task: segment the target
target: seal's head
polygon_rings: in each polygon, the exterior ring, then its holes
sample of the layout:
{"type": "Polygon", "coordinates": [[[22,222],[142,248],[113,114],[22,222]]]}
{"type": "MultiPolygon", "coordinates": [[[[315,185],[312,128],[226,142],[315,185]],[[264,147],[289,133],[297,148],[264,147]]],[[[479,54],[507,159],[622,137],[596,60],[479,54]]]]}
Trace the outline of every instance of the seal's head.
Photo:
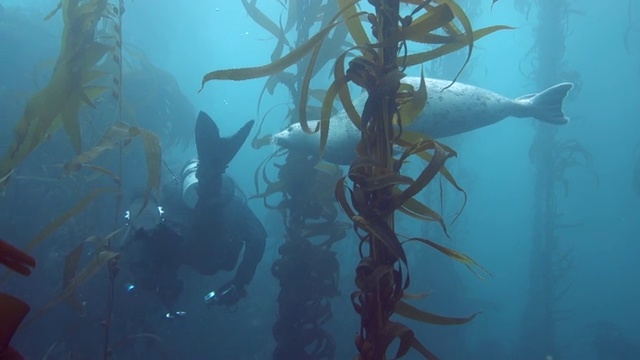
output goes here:
{"type": "MultiPolygon", "coordinates": [[[[319,131],[313,134],[309,134],[304,131],[299,123],[296,123],[291,125],[282,131],[273,135],[271,139],[271,142],[276,145],[291,150],[300,151],[309,154],[317,154],[319,151],[319,131]]],[[[318,121],[309,121],[308,123],[310,128],[314,129],[318,121]]]]}

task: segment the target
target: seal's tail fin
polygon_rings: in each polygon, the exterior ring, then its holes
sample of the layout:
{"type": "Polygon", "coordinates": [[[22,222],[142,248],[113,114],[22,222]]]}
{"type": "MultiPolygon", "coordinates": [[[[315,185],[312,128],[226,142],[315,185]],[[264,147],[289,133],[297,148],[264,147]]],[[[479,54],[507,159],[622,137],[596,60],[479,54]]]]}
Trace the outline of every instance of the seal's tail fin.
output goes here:
{"type": "Polygon", "coordinates": [[[568,123],[570,119],[563,113],[562,108],[563,102],[568,93],[573,87],[573,83],[560,83],[536,94],[528,95],[519,98],[516,100],[525,100],[529,102],[531,111],[533,117],[541,121],[552,124],[564,124],[568,123]]]}

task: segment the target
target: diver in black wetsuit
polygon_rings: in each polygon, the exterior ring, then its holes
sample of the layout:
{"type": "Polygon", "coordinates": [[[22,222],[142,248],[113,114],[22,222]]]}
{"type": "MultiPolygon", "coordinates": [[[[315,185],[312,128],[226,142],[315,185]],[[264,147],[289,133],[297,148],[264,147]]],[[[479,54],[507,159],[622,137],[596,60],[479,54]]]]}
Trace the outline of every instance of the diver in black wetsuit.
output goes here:
{"type": "Polygon", "coordinates": [[[206,113],[200,112],[197,120],[195,132],[198,159],[188,162],[183,171],[182,192],[168,192],[168,196],[161,209],[152,199],[141,211],[145,200],[138,199],[132,203],[129,213],[132,236],[126,246],[133,280],[126,288],[133,293],[139,288],[156,294],[168,309],[167,318],[185,314],[176,311],[174,307],[183,288],[183,282],[177,278],[178,267],[186,265],[205,275],[212,275],[221,270],[231,271],[235,268],[243,248],[244,253],[233,278],[223,285],[205,296],[207,305],[216,304],[231,306],[247,294],[245,288],[254,276],[257,266],[263,255],[267,235],[263,226],[247,205],[232,179],[224,173],[226,168],[246,139],[254,121],[247,122],[235,135],[228,138],[220,138],[218,127],[206,113]]]}

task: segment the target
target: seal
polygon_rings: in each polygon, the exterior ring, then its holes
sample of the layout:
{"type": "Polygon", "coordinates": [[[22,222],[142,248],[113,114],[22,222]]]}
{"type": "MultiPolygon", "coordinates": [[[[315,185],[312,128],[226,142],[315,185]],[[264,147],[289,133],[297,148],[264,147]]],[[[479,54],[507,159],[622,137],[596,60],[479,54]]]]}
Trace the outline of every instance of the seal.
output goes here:
{"type": "MultiPolygon", "coordinates": [[[[527,118],[534,118],[547,123],[558,125],[567,124],[569,119],[563,112],[562,107],[564,99],[573,87],[573,83],[560,83],[539,93],[531,94],[512,99],[482,88],[457,82],[447,88],[452,82],[445,80],[425,78],[428,94],[425,109],[405,129],[411,131],[419,132],[434,138],[440,138],[461,134],[494,124],[508,117],[527,118]]],[[[323,159],[338,164],[349,164],[355,159],[355,148],[361,137],[360,130],[349,120],[347,113],[343,110],[331,117],[328,137],[323,159]]],[[[272,136],[272,142],[279,146],[313,155],[319,155],[320,133],[308,134],[303,131],[299,123],[295,123],[284,130],[272,136]]],[[[361,113],[367,98],[366,93],[355,99],[354,104],[357,111],[361,113]]],[[[400,81],[419,89],[420,77],[405,77],[400,81]]],[[[308,121],[310,128],[315,128],[319,120],[308,121]]]]}

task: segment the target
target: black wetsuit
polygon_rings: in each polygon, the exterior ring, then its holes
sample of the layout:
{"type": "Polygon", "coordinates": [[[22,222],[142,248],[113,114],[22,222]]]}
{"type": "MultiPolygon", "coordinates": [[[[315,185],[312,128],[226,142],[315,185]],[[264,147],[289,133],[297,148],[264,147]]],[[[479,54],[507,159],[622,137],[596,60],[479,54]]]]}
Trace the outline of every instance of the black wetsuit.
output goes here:
{"type": "Polygon", "coordinates": [[[221,270],[231,271],[235,268],[243,248],[244,253],[232,280],[223,286],[234,285],[241,297],[246,294],[244,288],[252,279],[263,255],[267,234],[262,224],[247,205],[243,197],[239,196],[235,185],[231,179],[225,176],[223,182],[222,190],[208,201],[199,201],[193,210],[182,203],[181,194],[170,195],[164,205],[164,221],[151,231],[137,231],[131,244],[140,243],[131,263],[131,267],[135,283],[148,290],[156,292],[167,308],[172,311],[182,289],[182,282],[176,277],[179,266],[186,265],[205,275],[212,275],[221,270]]]}

